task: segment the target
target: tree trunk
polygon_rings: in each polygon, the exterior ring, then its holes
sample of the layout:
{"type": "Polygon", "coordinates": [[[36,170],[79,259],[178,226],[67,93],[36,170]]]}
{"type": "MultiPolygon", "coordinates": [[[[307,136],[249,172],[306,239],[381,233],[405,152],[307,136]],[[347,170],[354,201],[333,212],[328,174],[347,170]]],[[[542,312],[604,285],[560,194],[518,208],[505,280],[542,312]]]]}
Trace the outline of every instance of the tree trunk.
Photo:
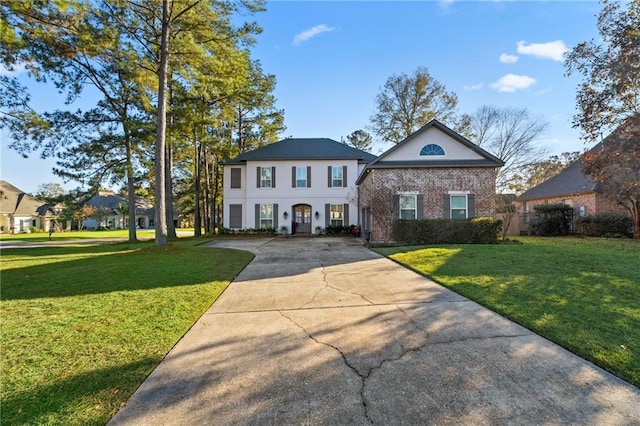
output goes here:
{"type": "Polygon", "coordinates": [[[636,239],[640,239],[640,200],[639,200],[632,203],[633,209],[632,208],[633,226],[633,238],[636,239]]]}
{"type": "Polygon", "coordinates": [[[159,72],[158,93],[157,126],[155,153],[155,181],[156,185],[155,192],[155,246],[166,246],[168,242],[166,215],[166,210],[165,165],[166,111],[166,93],[168,62],[169,30],[170,25],[168,0],[162,0],[162,16],[159,72]]]}
{"type": "Polygon", "coordinates": [[[197,132],[195,124],[193,128],[194,150],[194,237],[201,237],[201,227],[200,204],[201,193],[200,170],[200,145],[198,141],[197,132]]]}
{"type": "Polygon", "coordinates": [[[204,220],[205,233],[210,234],[212,231],[210,225],[210,219],[208,215],[209,210],[208,208],[210,197],[210,190],[211,186],[209,168],[208,153],[204,152],[203,155],[203,170],[205,178],[204,198],[202,204],[202,209],[204,220]]]}
{"type": "Polygon", "coordinates": [[[128,241],[137,241],[135,214],[136,210],[134,177],[132,156],[131,139],[128,128],[125,128],[126,161],[127,179],[127,190],[128,208],[127,212],[128,218],[128,241]]]}
{"type": "Polygon", "coordinates": [[[173,205],[172,182],[172,151],[171,144],[170,142],[166,144],[166,151],[165,179],[166,201],[166,212],[167,230],[168,238],[177,238],[177,236],[174,222],[173,205]]]}

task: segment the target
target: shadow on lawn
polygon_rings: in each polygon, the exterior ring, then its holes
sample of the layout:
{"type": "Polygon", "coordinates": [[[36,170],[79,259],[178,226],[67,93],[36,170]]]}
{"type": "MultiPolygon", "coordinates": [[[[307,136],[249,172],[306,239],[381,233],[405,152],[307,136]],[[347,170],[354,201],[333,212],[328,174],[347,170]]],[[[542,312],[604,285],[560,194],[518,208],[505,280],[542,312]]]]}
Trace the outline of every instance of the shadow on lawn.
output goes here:
{"type": "Polygon", "coordinates": [[[147,357],[132,363],[114,366],[110,368],[96,369],[85,373],[72,375],[68,378],[45,385],[36,385],[22,392],[15,392],[7,396],[2,402],[2,424],[44,424],[64,422],[72,418],[84,424],[104,425],[111,415],[118,409],[124,398],[132,393],[157,364],[160,359],[147,357]],[[81,415],[77,414],[78,410],[96,406],[93,412],[86,412],[81,415]]]}
{"type": "Polygon", "coordinates": [[[252,256],[248,253],[235,252],[233,257],[228,249],[202,248],[171,245],[165,248],[157,248],[149,243],[123,243],[91,246],[69,247],[65,246],[41,248],[7,250],[3,251],[4,262],[8,256],[43,258],[52,257],[51,262],[30,266],[14,268],[9,267],[2,271],[2,300],[32,299],[51,297],[63,297],[129,290],[141,290],[165,287],[189,285],[212,281],[228,281],[249,262],[252,256]],[[71,256],[69,260],[52,259],[59,256],[71,256]]]}

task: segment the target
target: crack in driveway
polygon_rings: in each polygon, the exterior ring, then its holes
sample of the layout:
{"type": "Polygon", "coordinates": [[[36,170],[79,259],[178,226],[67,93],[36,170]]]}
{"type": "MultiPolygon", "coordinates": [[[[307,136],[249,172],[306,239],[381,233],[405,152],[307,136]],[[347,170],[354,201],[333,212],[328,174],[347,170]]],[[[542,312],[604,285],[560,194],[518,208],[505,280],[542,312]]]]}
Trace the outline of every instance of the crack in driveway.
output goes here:
{"type": "Polygon", "coordinates": [[[398,308],[409,320],[414,327],[425,334],[425,338],[424,342],[417,346],[411,347],[406,347],[401,344],[402,350],[398,356],[386,358],[382,359],[378,364],[367,368],[362,372],[354,365],[349,360],[346,354],[338,347],[330,343],[322,341],[311,333],[302,325],[289,316],[285,315],[284,311],[278,311],[280,315],[288,320],[306,334],[311,339],[317,343],[331,348],[339,353],[345,365],[360,378],[361,384],[359,394],[364,411],[364,416],[371,424],[375,423],[369,414],[369,404],[364,394],[367,382],[373,372],[379,369],[387,363],[400,360],[409,353],[415,352],[419,351],[426,346],[429,342],[426,341],[427,334],[425,330],[420,327],[404,312],[398,308]]]}
{"type": "Polygon", "coordinates": [[[374,305],[374,303],[363,295],[359,293],[354,292],[350,292],[335,286],[331,285],[328,280],[328,273],[325,265],[321,262],[319,262],[323,276],[323,281],[325,286],[321,288],[312,296],[311,300],[300,307],[300,308],[304,308],[313,303],[318,295],[324,290],[328,288],[335,290],[342,293],[357,296],[370,305],[374,305]]]}

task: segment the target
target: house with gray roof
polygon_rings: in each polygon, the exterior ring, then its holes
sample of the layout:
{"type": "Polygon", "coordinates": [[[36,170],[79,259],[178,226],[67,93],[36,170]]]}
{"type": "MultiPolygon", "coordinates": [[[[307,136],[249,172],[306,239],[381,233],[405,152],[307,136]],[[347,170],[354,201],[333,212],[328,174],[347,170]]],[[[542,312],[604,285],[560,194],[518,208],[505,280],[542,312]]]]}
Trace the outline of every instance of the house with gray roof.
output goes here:
{"type": "MultiPolygon", "coordinates": [[[[612,199],[598,191],[598,184],[588,175],[583,173],[581,157],[559,173],[538,185],[524,192],[518,199],[518,207],[521,217],[521,229],[526,229],[529,218],[533,214],[535,206],[542,204],[553,204],[560,203],[569,205],[574,208],[574,216],[579,217],[604,213],[617,213],[628,214],[628,210],[612,199]]],[[[599,143],[590,150],[598,150],[603,145],[599,143]]]]}
{"type": "Polygon", "coordinates": [[[56,213],[53,208],[45,202],[34,197],[17,188],[6,181],[0,180],[0,233],[16,233],[29,232],[32,227],[48,232],[56,217],[56,213]]]}
{"type": "MultiPolygon", "coordinates": [[[[86,229],[109,228],[107,229],[128,228],[128,199],[123,196],[107,190],[101,190],[85,203],[96,210],[93,215],[83,221],[83,227],[86,229]]],[[[155,211],[153,204],[142,197],[136,195],[135,200],[135,210],[136,226],[141,229],[149,228],[153,228],[155,211]]]]}
{"type": "Polygon", "coordinates": [[[495,216],[495,184],[497,169],[503,165],[501,161],[437,121],[433,120],[379,157],[327,138],[289,138],[237,156],[224,164],[224,183],[223,226],[234,229],[267,227],[277,229],[286,228],[287,232],[314,234],[329,226],[360,225],[365,235],[373,241],[384,241],[394,219],[447,218],[470,218],[478,216],[495,216]]]}

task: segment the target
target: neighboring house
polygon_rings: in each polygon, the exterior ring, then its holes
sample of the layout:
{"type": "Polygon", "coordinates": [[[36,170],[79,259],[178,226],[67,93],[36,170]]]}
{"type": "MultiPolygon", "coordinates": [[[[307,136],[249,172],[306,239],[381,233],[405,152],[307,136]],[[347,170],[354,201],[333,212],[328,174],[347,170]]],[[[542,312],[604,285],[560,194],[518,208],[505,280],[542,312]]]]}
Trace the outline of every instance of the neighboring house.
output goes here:
{"type": "Polygon", "coordinates": [[[0,233],[15,233],[30,232],[30,228],[34,227],[42,230],[48,232],[56,217],[56,212],[46,202],[37,199],[3,180],[0,183],[0,233]]]}
{"type": "MultiPolygon", "coordinates": [[[[87,229],[107,228],[111,229],[128,227],[128,199],[124,196],[116,194],[111,191],[102,190],[88,200],[86,204],[94,208],[95,212],[93,216],[83,221],[83,227],[87,229]]],[[[135,196],[135,210],[136,226],[141,229],[154,227],[155,210],[153,204],[142,197],[135,196]]]]}
{"type": "Polygon", "coordinates": [[[433,120],[368,164],[356,183],[360,191],[361,227],[371,241],[389,241],[392,221],[398,219],[464,219],[476,217],[495,217],[495,186],[497,171],[504,163],[436,120],[433,120]]]}
{"type": "Polygon", "coordinates": [[[232,228],[286,227],[299,233],[316,233],[320,227],[359,224],[372,241],[386,240],[393,219],[494,217],[495,211],[495,182],[497,170],[504,163],[437,121],[433,120],[409,137],[378,157],[329,139],[287,139],[240,155],[224,163],[224,227],[232,228]]]}
{"type": "Polygon", "coordinates": [[[330,226],[348,226],[357,222],[358,207],[356,198],[349,195],[356,193],[355,182],[365,165],[375,159],[373,155],[327,138],[304,139],[289,138],[240,155],[224,163],[224,202],[223,225],[227,228],[276,228],[286,227],[288,232],[305,233],[316,233],[318,229],[330,226]]]}
{"type": "MultiPolygon", "coordinates": [[[[551,204],[560,203],[572,206],[574,210],[574,217],[579,217],[610,212],[628,214],[628,210],[612,199],[597,191],[598,187],[591,177],[582,173],[582,160],[578,159],[561,172],[542,183],[524,192],[518,199],[518,210],[520,214],[520,228],[525,230],[530,219],[534,212],[534,207],[541,204],[551,204]]],[[[599,143],[591,149],[599,149],[599,143]]]]}

